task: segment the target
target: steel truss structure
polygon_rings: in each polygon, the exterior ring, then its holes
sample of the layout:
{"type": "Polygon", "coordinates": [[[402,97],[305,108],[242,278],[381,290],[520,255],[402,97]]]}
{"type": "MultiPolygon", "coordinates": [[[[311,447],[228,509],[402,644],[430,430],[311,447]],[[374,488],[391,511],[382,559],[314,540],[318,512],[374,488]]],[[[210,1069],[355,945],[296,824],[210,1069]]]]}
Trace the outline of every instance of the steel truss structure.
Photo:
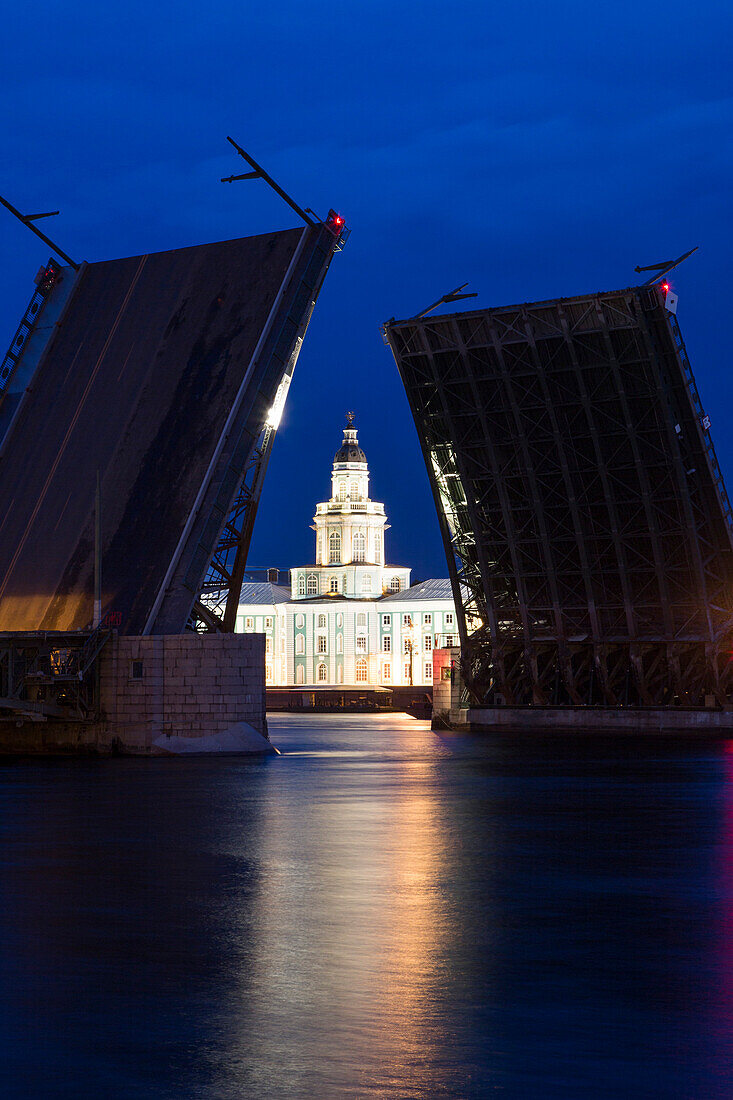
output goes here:
{"type": "Polygon", "coordinates": [[[464,681],[472,702],[490,705],[700,705],[727,702],[733,688],[733,542],[730,505],[676,318],[666,310],[663,290],[657,285],[510,307],[388,322],[384,328],[412,408],[437,508],[458,611],[464,681]]]}
{"type": "Polygon", "coordinates": [[[300,276],[286,291],[289,301],[279,332],[273,335],[257,364],[261,411],[260,431],[255,439],[247,433],[244,446],[233,452],[227,489],[231,495],[232,481],[237,488],[228,512],[221,511],[222,529],[194,607],[190,625],[196,631],[234,631],[250,541],[268,462],[299,354],[319,294],[334,253],[342,250],[349,232],[331,211],[325,222],[309,231],[310,254],[300,276]],[[243,469],[239,464],[245,459],[243,469]]]}
{"type": "Polygon", "coordinates": [[[36,288],[15,333],[13,340],[0,365],[0,404],[13,377],[16,367],[30,335],[37,323],[43,306],[61,271],[60,267],[52,258],[40,273],[36,282],[36,288]]]}
{"type": "Polygon", "coordinates": [[[111,636],[111,630],[105,625],[93,631],[8,633],[0,633],[0,720],[27,720],[42,722],[52,719],[76,722],[93,721],[99,717],[98,657],[111,636]]]}

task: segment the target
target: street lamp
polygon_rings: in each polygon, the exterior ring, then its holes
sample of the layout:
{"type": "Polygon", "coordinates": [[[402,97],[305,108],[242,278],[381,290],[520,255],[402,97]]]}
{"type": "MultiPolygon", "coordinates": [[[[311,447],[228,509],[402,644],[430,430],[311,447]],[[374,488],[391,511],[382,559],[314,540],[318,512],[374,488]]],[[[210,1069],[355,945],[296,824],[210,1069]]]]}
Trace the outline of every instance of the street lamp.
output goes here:
{"type": "Polygon", "coordinates": [[[405,633],[405,651],[409,656],[409,686],[413,688],[413,665],[414,655],[419,646],[419,637],[415,626],[410,619],[410,624],[405,633]]]}

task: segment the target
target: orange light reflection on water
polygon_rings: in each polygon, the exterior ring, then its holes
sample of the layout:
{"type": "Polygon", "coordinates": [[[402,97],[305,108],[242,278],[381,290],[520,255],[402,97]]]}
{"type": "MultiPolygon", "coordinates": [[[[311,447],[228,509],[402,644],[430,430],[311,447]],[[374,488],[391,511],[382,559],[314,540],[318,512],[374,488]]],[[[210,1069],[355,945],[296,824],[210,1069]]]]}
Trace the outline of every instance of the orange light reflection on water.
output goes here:
{"type": "MultiPolygon", "coordinates": [[[[444,947],[451,932],[450,892],[443,888],[448,838],[443,820],[443,810],[432,781],[433,763],[413,760],[395,762],[386,791],[383,776],[371,791],[362,774],[351,790],[327,789],[300,807],[272,803],[272,818],[264,822],[266,865],[257,898],[247,995],[256,1017],[267,1017],[267,1041],[291,1084],[295,1073],[302,1089],[326,1083],[337,1095],[358,1095],[399,1086],[402,1096],[428,1096],[437,1083],[426,1075],[426,1066],[441,1062],[436,1048],[446,1041],[440,1013],[444,947]]],[[[259,1041],[249,1034],[245,1046],[259,1041]]],[[[367,757],[358,768],[371,766],[367,757]]]]}

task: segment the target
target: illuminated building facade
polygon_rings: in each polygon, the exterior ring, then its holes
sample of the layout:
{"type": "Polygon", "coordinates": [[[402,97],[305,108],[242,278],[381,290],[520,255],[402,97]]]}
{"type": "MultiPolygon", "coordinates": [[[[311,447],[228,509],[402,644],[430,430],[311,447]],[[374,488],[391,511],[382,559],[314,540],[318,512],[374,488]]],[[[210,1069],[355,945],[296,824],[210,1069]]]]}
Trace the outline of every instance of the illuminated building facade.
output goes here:
{"type": "Polygon", "coordinates": [[[291,587],[268,583],[244,583],[237,618],[237,631],[266,634],[266,680],[270,686],[432,686],[432,648],[458,644],[457,621],[449,579],[431,579],[409,587],[411,569],[385,564],[385,533],[388,528],[384,505],[369,498],[369,466],[358,441],[352,414],[348,414],[342,444],[333,458],[331,499],[317,504],[313,528],[315,532],[315,564],[290,569],[291,587]]]}

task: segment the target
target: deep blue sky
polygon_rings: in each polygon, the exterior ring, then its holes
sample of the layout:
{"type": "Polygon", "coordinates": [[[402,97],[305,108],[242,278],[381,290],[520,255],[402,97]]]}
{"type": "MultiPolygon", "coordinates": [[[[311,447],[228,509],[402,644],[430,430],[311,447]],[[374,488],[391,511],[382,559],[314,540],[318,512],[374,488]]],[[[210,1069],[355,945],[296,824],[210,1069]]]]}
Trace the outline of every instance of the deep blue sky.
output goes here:
{"type": "MultiPolygon", "coordinates": [[[[354,231],[345,252],[335,258],[303,349],[270,466],[249,564],[290,566],[312,560],[311,519],[315,502],[328,496],[330,467],[346,409],[354,409],[372,473],[373,497],[385,501],[392,526],[387,545],[390,560],[414,566],[413,579],[447,573],[416,433],[391,355],[382,343],[378,325],[392,315],[407,317],[458,283],[469,281],[483,306],[622,287],[635,282],[633,267],[701,246],[672,280],[680,295],[679,316],[724,470],[733,482],[733,444],[727,428],[733,388],[724,324],[731,296],[733,245],[730,214],[733,10],[722,2],[500,4],[446,0],[249,3],[245,2],[93,4],[51,0],[39,8],[17,5],[3,14],[2,193],[24,211],[61,208],[62,216],[44,224],[74,258],[94,260],[235,237],[296,224],[289,210],[261,183],[219,184],[219,177],[245,170],[224,139],[229,132],[301,202],[323,213],[336,206],[354,231]]],[[[8,344],[48,249],[0,210],[0,335],[8,344]]]]}

